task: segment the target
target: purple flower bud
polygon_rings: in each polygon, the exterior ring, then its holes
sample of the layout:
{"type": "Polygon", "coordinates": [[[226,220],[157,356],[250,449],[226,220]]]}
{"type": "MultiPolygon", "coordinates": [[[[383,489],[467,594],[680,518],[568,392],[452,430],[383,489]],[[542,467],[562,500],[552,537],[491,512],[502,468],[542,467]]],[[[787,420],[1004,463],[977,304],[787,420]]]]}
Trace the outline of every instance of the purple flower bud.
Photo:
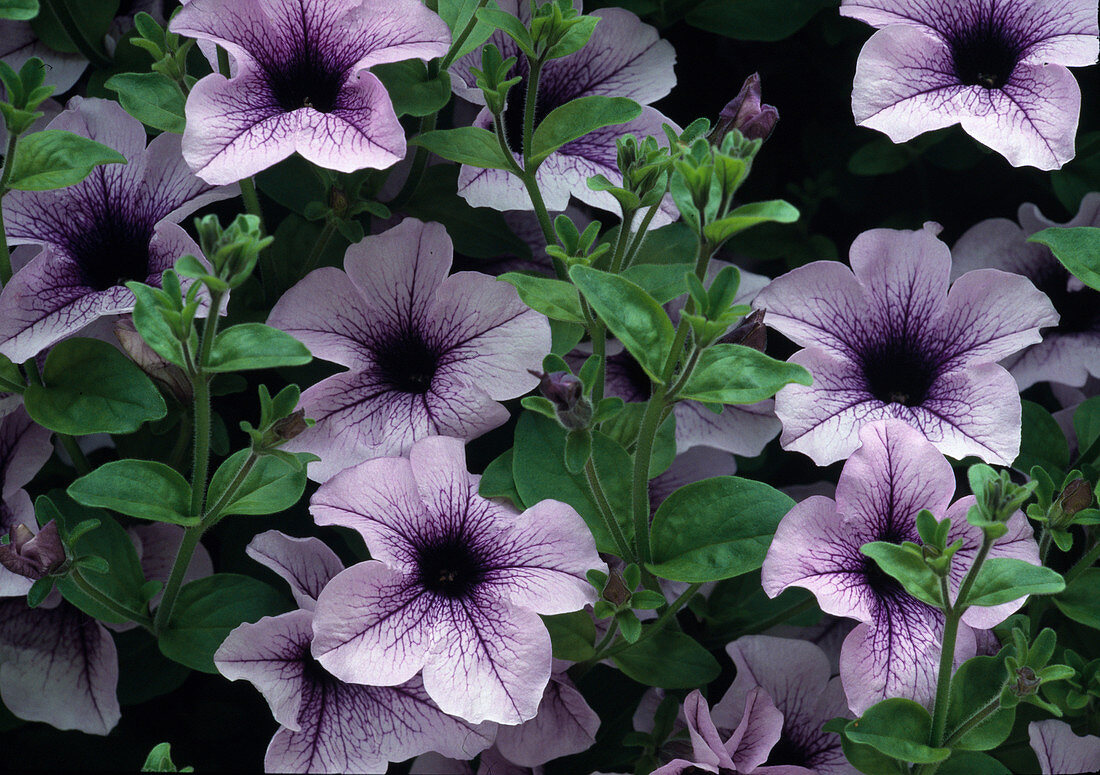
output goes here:
{"type": "Polygon", "coordinates": [[[628,589],[621,575],[616,571],[612,571],[602,594],[604,599],[610,602],[616,606],[622,606],[631,598],[631,590],[628,589]]]}
{"type": "Polygon", "coordinates": [[[1092,491],[1092,486],[1086,479],[1077,479],[1067,484],[1056,501],[1066,516],[1071,517],[1091,505],[1093,496],[1092,491]]]}
{"type": "Polygon", "coordinates": [[[539,389],[541,394],[553,403],[559,421],[568,430],[578,430],[588,427],[593,412],[591,403],[583,395],[583,383],[575,376],[566,372],[541,373],[529,369],[529,372],[540,379],[539,389]]]}
{"type": "Polygon", "coordinates": [[[37,580],[59,569],[67,559],[64,546],[61,541],[56,523],[52,519],[35,535],[23,523],[12,527],[9,534],[11,541],[8,545],[0,545],[0,564],[12,572],[25,577],[37,580]]]}
{"type": "Polygon", "coordinates": [[[752,348],[762,352],[766,351],[767,331],[764,321],[765,310],[761,309],[752,311],[740,324],[722,338],[722,343],[737,344],[752,348]]]}
{"type": "Polygon", "coordinates": [[[1011,690],[1016,696],[1021,698],[1035,694],[1042,682],[1031,667],[1025,665],[1016,670],[1016,675],[1017,679],[1011,690]]]}
{"type": "Polygon", "coordinates": [[[310,426],[305,419],[305,413],[304,409],[300,409],[285,417],[279,420],[272,426],[272,430],[280,442],[288,441],[298,436],[310,426]]]}
{"type": "Polygon", "coordinates": [[[718,122],[708,139],[713,143],[719,143],[724,136],[733,129],[737,129],[749,140],[767,140],[779,118],[778,110],[773,106],[761,103],[761,89],[759,73],[754,73],[745,80],[738,95],[725,106],[720,113],[718,122]]]}

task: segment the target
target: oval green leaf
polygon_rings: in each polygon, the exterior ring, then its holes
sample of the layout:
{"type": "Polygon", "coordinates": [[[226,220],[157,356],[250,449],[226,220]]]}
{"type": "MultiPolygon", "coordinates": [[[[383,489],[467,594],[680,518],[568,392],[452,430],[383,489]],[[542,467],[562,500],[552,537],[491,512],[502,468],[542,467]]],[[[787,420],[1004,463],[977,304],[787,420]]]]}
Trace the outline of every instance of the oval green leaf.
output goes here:
{"type": "Polygon", "coordinates": [[[19,141],[7,186],[11,189],[29,191],[41,191],[66,187],[79,182],[89,175],[94,167],[102,164],[127,163],[126,158],[117,151],[107,146],[64,130],[44,130],[26,135],[19,141]]]}
{"type": "Polygon", "coordinates": [[[199,523],[198,517],[190,515],[191,486],[178,472],[162,463],[152,461],[127,459],[107,463],[72,483],[67,491],[73,499],[87,506],[104,508],[142,519],[191,526],[199,523]]]}
{"type": "Polygon", "coordinates": [[[260,323],[244,323],[227,328],[216,336],[206,370],[213,372],[232,372],[246,370],[304,365],[312,359],[310,352],[302,343],[286,332],[260,323]]]}

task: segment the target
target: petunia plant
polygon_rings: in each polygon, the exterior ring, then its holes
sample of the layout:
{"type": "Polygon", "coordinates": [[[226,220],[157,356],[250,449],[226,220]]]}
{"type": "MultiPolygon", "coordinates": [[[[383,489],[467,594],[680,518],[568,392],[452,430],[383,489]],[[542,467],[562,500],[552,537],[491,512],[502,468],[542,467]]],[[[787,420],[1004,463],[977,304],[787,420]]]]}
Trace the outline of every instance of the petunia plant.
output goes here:
{"type": "Polygon", "coordinates": [[[229,769],[301,772],[982,775],[1095,771],[1099,749],[1100,403],[1095,296],[1100,290],[1098,7],[1089,0],[0,0],[0,722],[7,768],[229,769]]]}

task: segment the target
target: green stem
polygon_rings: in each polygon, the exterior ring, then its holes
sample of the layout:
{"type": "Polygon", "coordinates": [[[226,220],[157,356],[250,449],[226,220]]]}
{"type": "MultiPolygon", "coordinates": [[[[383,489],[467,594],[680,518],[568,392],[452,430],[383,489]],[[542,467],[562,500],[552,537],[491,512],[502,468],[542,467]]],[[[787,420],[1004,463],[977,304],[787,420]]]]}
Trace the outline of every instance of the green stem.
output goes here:
{"type": "Polygon", "coordinates": [[[476,15],[476,11],[486,6],[489,0],[479,0],[478,4],[466,25],[453,42],[447,54],[439,64],[439,70],[447,70],[457,57],[460,50],[476,26],[478,22],[476,15]]]}
{"type": "Polygon", "coordinates": [[[625,559],[630,558],[629,544],[620,527],[600,482],[592,459],[590,456],[585,465],[585,474],[587,482],[596,502],[598,509],[608,531],[612,537],[619,551],[620,556],[625,559]]]}
{"type": "Polygon", "coordinates": [[[529,66],[529,72],[525,96],[522,135],[522,150],[523,168],[526,173],[533,176],[534,170],[530,168],[531,149],[540,75],[543,64],[541,60],[528,58],[529,66]]]}
{"type": "Polygon", "coordinates": [[[70,457],[77,472],[81,476],[86,475],[92,471],[92,467],[73,436],[67,434],[57,433],[57,438],[70,457]]]}
{"type": "Polygon", "coordinates": [[[204,531],[204,526],[200,524],[186,529],[175,559],[160,603],[157,609],[153,624],[154,630],[158,633],[163,632],[169,623],[173,609],[187,569],[190,565],[191,559],[204,531]]]}
{"type": "Polygon", "coordinates": [[[219,292],[211,292],[211,304],[203,329],[196,372],[191,375],[193,389],[194,421],[195,434],[191,488],[191,514],[195,517],[201,515],[206,491],[206,480],[209,463],[211,432],[211,407],[209,377],[205,372],[216,334],[218,323],[218,313],[220,309],[223,294],[219,292]]]}
{"type": "Polygon", "coordinates": [[[87,38],[71,14],[65,0],[45,0],[44,4],[54,15],[71,41],[82,55],[98,68],[111,68],[114,63],[102,49],[87,38]]]}
{"type": "Polygon", "coordinates": [[[1000,693],[998,693],[985,705],[979,709],[950,734],[944,742],[944,747],[951,747],[968,733],[983,723],[994,713],[1001,708],[1000,693]]]}
{"type": "Polygon", "coordinates": [[[68,577],[79,589],[81,593],[92,599],[98,604],[118,616],[137,623],[148,630],[152,631],[152,622],[147,614],[134,610],[110,597],[92,585],[88,580],[84,578],[79,569],[74,569],[68,577]]]}
{"type": "Polygon", "coordinates": [[[188,431],[190,424],[190,418],[185,410],[180,420],[179,431],[177,435],[177,439],[168,458],[168,466],[178,471],[183,464],[184,456],[189,446],[190,438],[188,431]]]}
{"type": "Polygon", "coordinates": [[[653,382],[653,392],[648,402],[642,419],[635,451],[632,487],[632,507],[633,511],[636,549],[639,563],[644,565],[652,560],[652,552],[650,536],[649,468],[655,439],[665,401],[665,384],[653,382]]]}
{"type": "Polygon", "coordinates": [[[703,585],[696,583],[690,585],[686,591],[682,594],[650,625],[643,630],[639,640],[634,643],[621,642],[607,651],[599,658],[604,659],[613,657],[625,650],[652,637],[664,628],[667,624],[683,607],[698,590],[703,585]]]}
{"type": "Polygon", "coordinates": [[[618,274],[622,271],[625,255],[625,251],[631,232],[631,226],[635,214],[635,210],[624,210],[620,227],[613,252],[610,270],[611,274],[618,274]]]}
{"type": "MultiPolygon", "coordinates": [[[[5,228],[3,218],[2,206],[0,206],[0,288],[4,287],[11,279],[13,272],[10,260],[10,253],[6,238],[5,228]]],[[[8,190],[7,185],[10,179],[19,135],[11,133],[9,137],[4,159],[4,166],[0,178],[0,204],[8,190]]]]}
{"type": "Polygon", "coordinates": [[[260,456],[254,450],[248,456],[222,495],[208,511],[203,518],[204,529],[208,529],[218,523],[222,518],[222,512],[234,499],[238,490],[254,467],[260,456]]]}
{"type": "Polygon", "coordinates": [[[1039,543],[1040,564],[1045,564],[1052,540],[1052,534],[1048,526],[1044,525],[1041,535],[1039,543]]]}
{"type": "Polygon", "coordinates": [[[318,264],[327,246],[337,229],[335,218],[328,218],[322,231],[319,237],[315,243],[304,265],[302,275],[309,274],[318,264]]]}
{"type": "Polygon", "coordinates": [[[631,264],[645,237],[648,231],[649,226],[656,212],[659,208],[659,204],[650,207],[646,213],[638,229],[635,233],[625,254],[623,264],[623,269],[628,268],[631,264]]]}
{"type": "Polygon", "coordinates": [[[591,334],[593,352],[599,359],[592,391],[592,403],[595,408],[602,400],[604,395],[606,376],[606,357],[607,331],[606,327],[601,321],[591,328],[591,334]]]}
{"type": "Polygon", "coordinates": [[[1100,556],[1100,541],[1096,542],[1069,570],[1064,576],[1067,586],[1082,573],[1093,565],[1100,556]]]}
{"type": "Polygon", "coordinates": [[[668,390],[668,397],[670,401],[675,399],[679,392],[682,390],[689,380],[692,372],[696,365],[703,350],[693,346],[692,351],[685,365],[673,386],[668,390]]]}
{"type": "Polygon", "coordinates": [[[266,234],[261,206],[259,200],[254,181],[251,177],[245,177],[239,181],[241,195],[245,208],[248,213],[257,217],[260,221],[261,232],[266,234]]]}

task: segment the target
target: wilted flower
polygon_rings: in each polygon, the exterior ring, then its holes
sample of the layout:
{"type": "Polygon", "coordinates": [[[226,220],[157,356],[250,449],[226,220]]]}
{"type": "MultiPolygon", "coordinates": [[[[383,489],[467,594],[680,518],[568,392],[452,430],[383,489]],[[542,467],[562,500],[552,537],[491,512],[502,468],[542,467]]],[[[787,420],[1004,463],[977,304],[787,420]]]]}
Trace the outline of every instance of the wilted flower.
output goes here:
{"type": "Polygon", "coordinates": [[[855,123],[885,132],[894,142],[904,142],[919,134],[959,123],[969,135],[1005,156],[1012,165],[1056,169],[1072,158],[1082,95],[1076,81],[1065,66],[1087,66],[1097,61],[1097,0],[844,0],[840,12],[880,28],[862,49],[857,64],[852,101],[855,123]]]}
{"type": "Polygon", "coordinates": [[[759,73],[753,73],[744,82],[738,94],[720,112],[718,121],[707,139],[713,144],[720,144],[723,137],[731,130],[737,129],[749,140],[767,140],[779,119],[778,110],[773,106],[762,103],[761,83],[759,73]]]}
{"type": "Polygon", "coordinates": [[[36,580],[54,572],[66,562],[66,552],[55,521],[51,520],[35,534],[24,524],[17,524],[9,529],[10,544],[0,545],[0,564],[12,572],[30,579],[36,580]]]}

